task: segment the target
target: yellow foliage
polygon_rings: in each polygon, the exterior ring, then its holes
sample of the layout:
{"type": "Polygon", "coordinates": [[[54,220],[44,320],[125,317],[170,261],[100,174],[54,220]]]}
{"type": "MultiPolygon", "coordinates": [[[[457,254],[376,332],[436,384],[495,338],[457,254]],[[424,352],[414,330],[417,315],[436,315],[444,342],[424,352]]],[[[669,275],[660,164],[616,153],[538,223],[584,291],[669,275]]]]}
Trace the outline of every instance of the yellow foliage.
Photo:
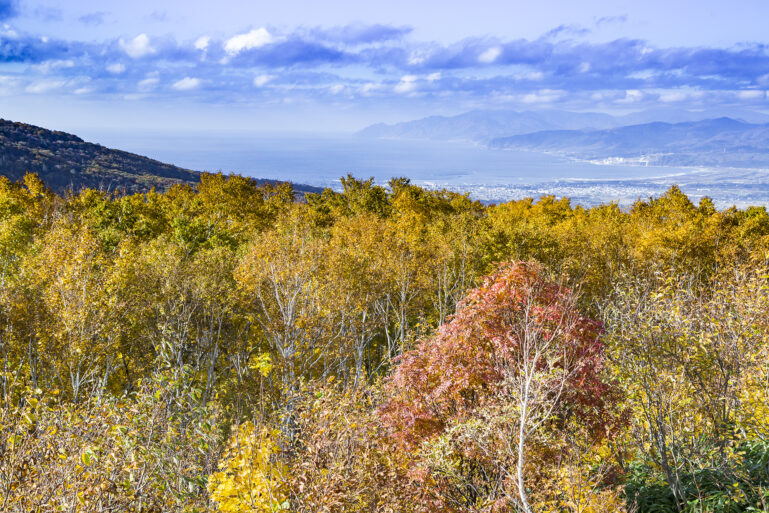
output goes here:
{"type": "Polygon", "coordinates": [[[276,459],[280,451],[276,441],[279,435],[277,431],[270,432],[265,429],[257,431],[252,422],[245,422],[233,436],[228,449],[220,465],[220,471],[210,477],[208,487],[211,497],[218,504],[218,511],[228,513],[288,511],[289,507],[288,498],[287,467],[276,459]]]}
{"type": "Polygon", "coordinates": [[[545,513],[621,513],[626,511],[625,502],[617,488],[600,486],[601,473],[590,472],[588,467],[577,462],[572,462],[559,467],[547,487],[547,491],[542,500],[536,502],[536,510],[545,513]]]}
{"type": "Polygon", "coordinates": [[[263,377],[267,377],[273,369],[273,363],[271,358],[268,353],[262,353],[255,358],[250,364],[250,368],[255,371],[263,377]]]}

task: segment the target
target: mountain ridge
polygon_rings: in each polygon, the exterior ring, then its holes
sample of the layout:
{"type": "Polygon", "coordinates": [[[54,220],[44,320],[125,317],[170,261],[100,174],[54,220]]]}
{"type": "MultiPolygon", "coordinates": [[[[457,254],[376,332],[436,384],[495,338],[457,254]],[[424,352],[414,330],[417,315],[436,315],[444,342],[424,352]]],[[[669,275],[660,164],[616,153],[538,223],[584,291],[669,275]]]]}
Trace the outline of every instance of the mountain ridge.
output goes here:
{"type": "MultiPolygon", "coordinates": [[[[148,157],[86,141],[76,135],[20,122],[0,119],[0,174],[12,180],[19,180],[28,172],[37,173],[46,186],[59,194],[89,188],[107,190],[118,190],[125,193],[145,192],[151,189],[165,190],[176,184],[195,184],[200,180],[201,172],[161,162],[148,157]]],[[[319,192],[323,189],[302,184],[293,184],[297,193],[319,192]]],[[[262,178],[251,178],[258,183],[282,183],[282,181],[262,178]]]]}
{"type": "Polygon", "coordinates": [[[357,133],[365,137],[455,140],[481,142],[497,137],[558,128],[581,128],[585,127],[604,128],[617,125],[610,115],[599,113],[582,113],[563,111],[517,111],[501,110],[474,110],[454,116],[431,116],[416,120],[393,124],[380,123],[368,126],[357,133]]]}
{"type": "Polygon", "coordinates": [[[603,130],[550,130],[493,139],[488,145],[493,148],[548,152],[560,154],[572,158],[594,160],[618,159],[656,165],[691,165],[733,167],[760,167],[769,165],[769,124],[754,124],[726,117],[678,123],[657,122],[625,126],[603,130]]]}
{"type": "Polygon", "coordinates": [[[501,109],[473,110],[453,116],[431,116],[419,119],[392,124],[379,123],[366,127],[358,132],[359,136],[379,138],[445,140],[467,141],[486,144],[493,139],[550,130],[601,130],[655,122],[679,123],[684,122],[694,122],[716,118],[727,117],[753,124],[769,123],[769,115],[757,111],[737,110],[690,111],[682,109],[662,108],[615,115],[593,112],[577,112],[550,110],[540,110],[520,111],[501,109]]]}

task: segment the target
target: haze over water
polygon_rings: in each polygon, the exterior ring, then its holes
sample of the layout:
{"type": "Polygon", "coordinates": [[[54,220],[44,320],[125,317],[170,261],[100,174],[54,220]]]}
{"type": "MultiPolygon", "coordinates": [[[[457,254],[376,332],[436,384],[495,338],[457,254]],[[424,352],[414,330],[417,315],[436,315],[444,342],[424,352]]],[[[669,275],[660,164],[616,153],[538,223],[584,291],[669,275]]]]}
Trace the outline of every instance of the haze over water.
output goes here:
{"type": "Polygon", "coordinates": [[[449,142],[369,139],[348,135],[273,135],[236,133],[230,134],[123,134],[102,132],[93,136],[95,142],[148,156],[155,159],[195,170],[234,172],[257,178],[277,179],[318,186],[338,186],[340,177],[350,173],[359,178],[373,177],[380,184],[393,177],[408,176],[413,182],[441,186],[484,185],[527,185],[564,180],[634,180],[691,173],[690,169],[675,167],[652,167],[592,164],[541,153],[492,149],[466,142],[449,142]]]}

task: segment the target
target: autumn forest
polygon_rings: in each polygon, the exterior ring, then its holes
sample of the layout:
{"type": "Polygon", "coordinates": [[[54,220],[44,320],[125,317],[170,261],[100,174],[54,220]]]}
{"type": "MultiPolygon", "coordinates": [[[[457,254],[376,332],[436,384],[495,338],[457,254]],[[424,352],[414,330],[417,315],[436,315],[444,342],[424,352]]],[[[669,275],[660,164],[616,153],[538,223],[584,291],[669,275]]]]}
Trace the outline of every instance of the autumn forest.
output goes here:
{"type": "Polygon", "coordinates": [[[385,186],[347,176],[342,191],[296,195],[289,184],[261,184],[238,175],[204,174],[199,184],[131,195],[90,190],[62,195],[49,191],[35,174],[16,182],[0,177],[0,512],[141,512],[634,513],[757,512],[769,510],[769,217],[765,207],[717,209],[707,197],[695,204],[676,187],[624,209],[613,203],[587,209],[550,196],[488,206],[446,190],[427,190],[399,177],[385,186]]]}

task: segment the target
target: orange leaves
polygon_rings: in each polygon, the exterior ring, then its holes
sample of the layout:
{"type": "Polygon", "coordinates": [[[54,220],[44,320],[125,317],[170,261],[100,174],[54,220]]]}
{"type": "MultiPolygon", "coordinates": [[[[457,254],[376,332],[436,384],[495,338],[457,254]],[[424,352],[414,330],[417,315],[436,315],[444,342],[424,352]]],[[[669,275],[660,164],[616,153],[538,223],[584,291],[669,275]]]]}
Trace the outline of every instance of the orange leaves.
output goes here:
{"type": "Polygon", "coordinates": [[[418,453],[417,465],[423,468],[418,473],[443,504],[461,504],[469,509],[478,508],[484,511],[507,511],[515,501],[528,510],[527,496],[539,478],[557,463],[557,452],[550,449],[572,425],[584,426],[591,444],[601,439],[614,419],[608,409],[617,401],[617,394],[602,376],[604,358],[600,324],[581,315],[569,290],[547,280],[544,268],[534,263],[515,262],[502,265],[479,287],[470,291],[454,316],[431,337],[425,339],[401,357],[386,387],[388,401],[378,410],[383,421],[404,448],[418,453]]]}
{"type": "MultiPolygon", "coordinates": [[[[515,365],[528,349],[525,345],[528,336],[542,339],[543,354],[538,357],[537,370],[545,369],[549,365],[562,368],[571,367],[563,400],[573,401],[587,416],[590,404],[601,405],[601,393],[608,391],[599,376],[603,360],[602,346],[598,339],[601,326],[577,313],[567,290],[544,280],[542,267],[526,263],[514,263],[503,266],[480,287],[470,292],[454,317],[431,338],[423,340],[415,349],[403,355],[388,387],[394,397],[382,411],[397,436],[410,443],[417,443],[424,438],[441,431],[452,418],[468,415],[491,399],[504,384],[504,376],[508,365],[515,365]]],[[[589,414],[598,422],[599,415],[589,414]]]]}

